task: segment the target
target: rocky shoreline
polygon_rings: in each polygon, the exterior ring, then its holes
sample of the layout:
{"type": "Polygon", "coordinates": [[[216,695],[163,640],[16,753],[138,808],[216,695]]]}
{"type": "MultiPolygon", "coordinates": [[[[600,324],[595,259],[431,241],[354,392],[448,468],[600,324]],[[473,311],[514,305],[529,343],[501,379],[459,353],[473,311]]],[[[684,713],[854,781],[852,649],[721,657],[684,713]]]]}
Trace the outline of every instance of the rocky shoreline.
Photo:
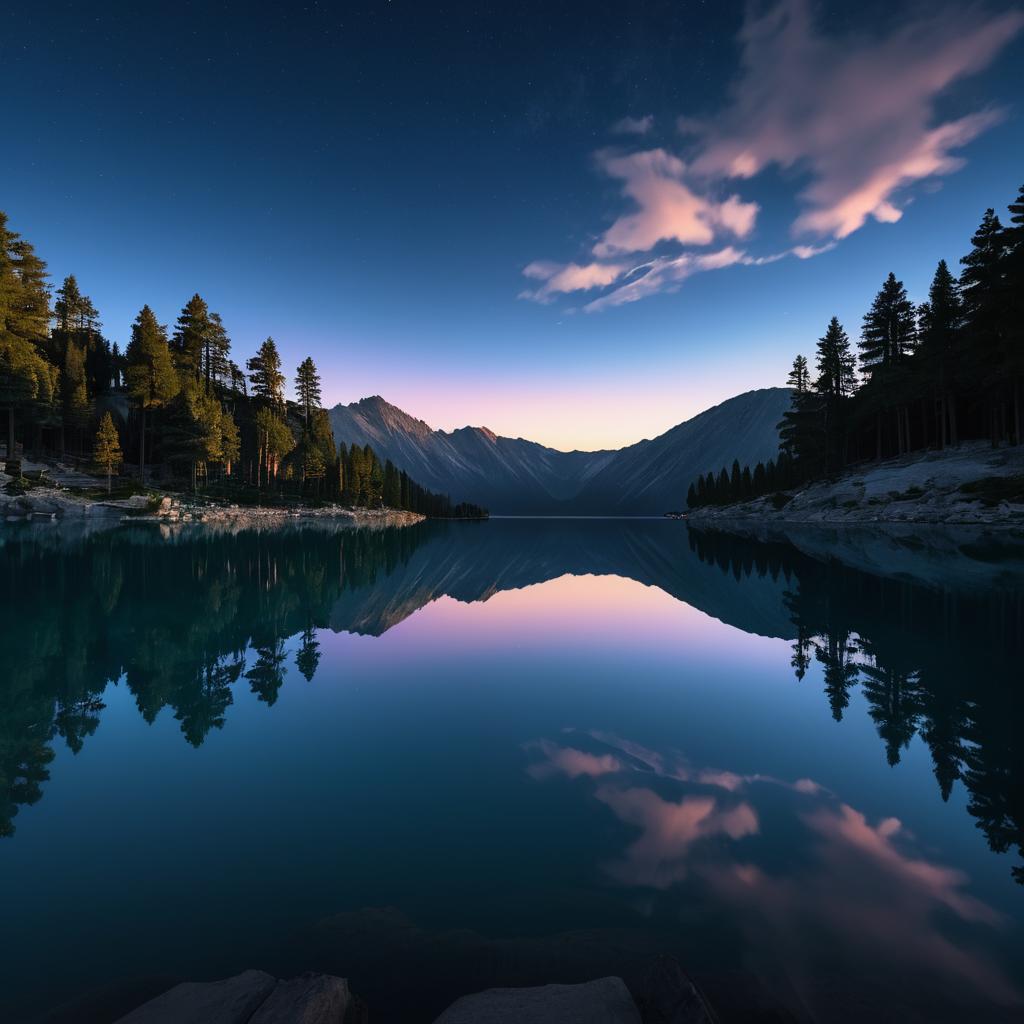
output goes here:
{"type": "Polygon", "coordinates": [[[996,449],[985,443],[973,443],[940,452],[921,453],[859,467],[831,480],[819,481],[798,489],[724,506],[708,506],[690,510],[685,517],[696,524],[747,521],[801,525],[862,525],[886,523],[903,523],[1024,527],[1024,446],[996,449]]]}
{"type": "MultiPolygon", "coordinates": [[[[636,999],[620,977],[610,976],[579,984],[550,984],[534,987],[495,988],[459,998],[435,1019],[434,1024],[713,1024],[715,1017],[703,997],[673,958],[659,957],[652,965],[636,999]]],[[[248,970],[225,980],[201,983],[183,982],[118,1019],[117,1024],[367,1024],[371,1017],[365,1004],[350,991],[347,979],[312,972],[281,981],[261,970],[248,970]]]]}
{"type": "Polygon", "coordinates": [[[386,508],[358,508],[336,505],[313,507],[268,507],[225,504],[174,495],[135,495],[126,499],[94,500],[57,488],[35,487],[21,494],[6,494],[0,479],[0,521],[12,522],[33,521],[99,521],[144,524],[148,523],[168,527],[190,524],[215,524],[239,529],[271,527],[323,521],[359,527],[401,527],[414,525],[426,519],[422,514],[386,508]]]}

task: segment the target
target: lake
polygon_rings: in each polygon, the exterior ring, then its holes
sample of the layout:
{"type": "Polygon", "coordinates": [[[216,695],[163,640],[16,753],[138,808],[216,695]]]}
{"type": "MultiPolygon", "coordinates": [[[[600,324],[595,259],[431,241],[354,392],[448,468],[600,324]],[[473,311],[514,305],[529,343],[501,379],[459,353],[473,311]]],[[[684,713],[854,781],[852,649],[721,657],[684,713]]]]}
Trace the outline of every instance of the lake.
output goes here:
{"type": "Polygon", "coordinates": [[[180,979],[215,979],[253,966],[284,976],[310,969],[347,976],[378,1022],[429,1021],[456,996],[485,987],[621,975],[634,984],[658,953],[675,955],[727,1021],[1008,1021],[1024,1015],[1024,697],[1024,541],[959,532],[796,532],[740,537],[662,520],[493,520],[375,531],[320,527],[232,534],[184,530],[167,539],[148,526],[89,531],[48,525],[0,528],[4,673],[0,679],[0,902],[4,934],[0,1020],[105,1022],[180,979]]]}

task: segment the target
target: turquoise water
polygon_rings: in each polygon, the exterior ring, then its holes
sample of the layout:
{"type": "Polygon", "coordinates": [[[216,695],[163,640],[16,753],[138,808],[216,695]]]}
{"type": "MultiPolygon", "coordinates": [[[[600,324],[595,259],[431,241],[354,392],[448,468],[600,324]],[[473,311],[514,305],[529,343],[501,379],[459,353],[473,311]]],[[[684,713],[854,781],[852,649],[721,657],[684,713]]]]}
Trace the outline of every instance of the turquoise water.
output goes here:
{"type": "Polygon", "coordinates": [[[181,978],[213,978],[256,966],[283,976],[310,968],[348,976],[375,1021],[427,1021],[457,995],[485,987],[620,974],[635,985],[657,953],[675,954],[727,1020],[1015,1020],[1024,1008],[1022,683],[1024,546],[968,533],[796,534],[754,540],[657,520],[493,520],[378,532],[322,528],[236,535],[184,532],[165,540],[151,526],[79,533],[46,525],[0,531],[4,668],[0,686],[0,902],[4,912],[0,1020],[106,1021],[181,978]]]}

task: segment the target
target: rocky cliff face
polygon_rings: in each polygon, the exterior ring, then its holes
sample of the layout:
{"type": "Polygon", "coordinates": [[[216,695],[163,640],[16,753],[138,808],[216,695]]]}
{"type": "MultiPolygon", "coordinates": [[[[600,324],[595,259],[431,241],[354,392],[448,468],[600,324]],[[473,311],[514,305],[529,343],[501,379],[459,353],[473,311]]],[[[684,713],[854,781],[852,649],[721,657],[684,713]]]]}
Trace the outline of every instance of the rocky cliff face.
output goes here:
{"type": "Polygon", "coordinates": [[[789,389],[777,388],[748,392],[716,406],[656,437],[615,451],[563,452],[520,438],[500,437],[484,427],[465,427],[449,432],[435,430],[376,396],[329,411],[336,441],[369,445],[429,489],[450,494],[453,499],[478,502],[498,514],[655,514],[682,507],[688,485],[701,473],[718,469],[738,458],[741,464],[753,464],[775,456],[778,445],[777,425],[789,403],[789,389]]]}

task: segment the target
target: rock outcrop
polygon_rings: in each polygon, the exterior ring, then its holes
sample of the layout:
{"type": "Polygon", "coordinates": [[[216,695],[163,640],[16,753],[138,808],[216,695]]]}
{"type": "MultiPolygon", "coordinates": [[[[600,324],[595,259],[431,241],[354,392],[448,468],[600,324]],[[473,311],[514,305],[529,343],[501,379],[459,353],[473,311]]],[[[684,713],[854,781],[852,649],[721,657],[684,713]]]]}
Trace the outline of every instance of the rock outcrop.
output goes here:
{"type": "Polygon", "coordinates": [[[1024,446],[994,449],[986,443],[974,442],[940,452],[924,452],[852,468],[835,479],[816,481],[789,492],[725,506],[710,506],[691,510],[686,517],[697,523],[738,520],[802,524],[920,523],[986,525],[1024,525],[1024,446]]]}
{"type": "Polygon", "coordinates": [[[436,1019],[435,1024],[641,1024],[640,1013],[623,981],[617,977],[606,977],[582,984],[570,985],[553,984],[530,988],[496,988],[460,998],[436,1019]]]}
{"type": "MultiPolygon", "coordinates": [[[[659,957],[652,966],[637,1004],[621,977],[610,976],[579,984],[550,984],[534,987],[493,988],[458,999],[438,1016],[433,1024],[715,1024],[703,998],[675,960],[669,957],[659,957]]],[[[249,970],[228,979],[204,983],[181,983],[122,1017],[115,1024],[366,1024],[368,1016],[364,1004],[350,993],[346,979],[312,972],[283,982],[262,971],[249,970]]]]}
{"type": "Polygon", "coordinates": [[[207,983],[186,982],[179,984],[120,1019],[116,1024],[247,1024],[276,989],[278,982],[269,974],[256,970],[248,970],[231,978],[207,983]]]}
{"type": "Polygon", "coordinates": [[[357,1001],[352,997],[346,980],[328,975],[309,973],[281,982],[261,970],[248,970],[233,977],[219,981],[203,983],[186,982],[176,986],[121,1018],[116,1024],[354,1024],[362,1015],[357,1001]]]}
{"type": "Polygon", "coordinates": [[[157,497],[141,494],[118,500],[93,500],[55,488],[35,487],[20,494],[5,493],[0,479],[0,521],[45,520],[119,520],[141,523],[151,522],[169,526],[188,523],[210,523],[232,526],[238,529],[328,520],[355,526],[409,526],[423,521],[425,517],[418,513],[385,508],[371,509],[330,505],[318,507],[264,507],[223,504],[171,495],[157,497]]]}

